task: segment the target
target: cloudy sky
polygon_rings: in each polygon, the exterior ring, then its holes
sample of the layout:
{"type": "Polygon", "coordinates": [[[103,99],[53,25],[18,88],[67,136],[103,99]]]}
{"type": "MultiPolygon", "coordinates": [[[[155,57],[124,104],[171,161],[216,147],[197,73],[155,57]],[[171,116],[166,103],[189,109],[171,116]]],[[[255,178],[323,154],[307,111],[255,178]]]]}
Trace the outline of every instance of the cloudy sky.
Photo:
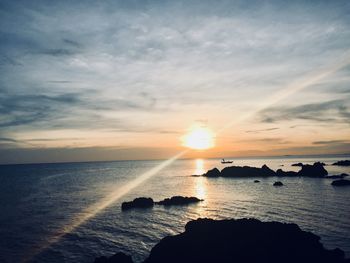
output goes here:
{"type": "Polygon", "coordinates": [[[216,147],[203,153],[191,153],[193,158],[197,155],[211,157],[263,155],[350,153],[350,1],[109,1],[7,1],[1,0],[0,5],[0,163],[166,158],[182,150],[181,138],[193,125],[209,127],[216,135],[216,147]]]}

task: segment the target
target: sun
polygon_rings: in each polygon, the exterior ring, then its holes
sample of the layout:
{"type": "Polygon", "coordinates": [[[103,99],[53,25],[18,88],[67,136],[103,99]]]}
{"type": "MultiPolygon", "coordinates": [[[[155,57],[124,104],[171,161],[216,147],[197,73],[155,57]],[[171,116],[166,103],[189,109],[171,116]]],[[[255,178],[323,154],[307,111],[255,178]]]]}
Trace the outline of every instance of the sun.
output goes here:
{"type": "Polygon", "coordinates": [[[214,136],[213,132],[209,129],[205,127],[194,127],[190,129],[189,133],[182,137],[182,145],[192,149],[201,150],[209,149],[210,148],[214,147],[214,136]]]}

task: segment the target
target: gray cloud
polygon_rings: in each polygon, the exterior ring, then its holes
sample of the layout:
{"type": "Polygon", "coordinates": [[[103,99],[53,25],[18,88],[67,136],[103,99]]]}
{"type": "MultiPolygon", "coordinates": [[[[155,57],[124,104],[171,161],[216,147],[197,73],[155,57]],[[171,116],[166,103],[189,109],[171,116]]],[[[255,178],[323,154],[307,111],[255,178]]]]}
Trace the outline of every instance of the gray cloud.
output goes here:
{"type": "Polygon", "coordinates": [[[341,140],[330,140],[328,141],[315,141],[311,144],[318,145],[332,145],[345,144],[349,144],[349,141],[341,140]]]}
{"type": "Polygon", "coordinates": [[[247,130],[246,133],[256,133],[267,132],[276,130],[280,129],[278,127],[275,127],[271,128],[264,129],[252,130],[247,130]]]}
{"type": "Polygon", "coordinates": [[[265,110],[260,113],[260,117],[262,122],[273,123],[281,121],[285,121],[297,119],[320,122],[341,123],[350,123],[350,110],[347,100],[332,100],[330,101],[322,102],[318,103],[308,104],[292,107],[276,107],[270,108],[265,110]]]}

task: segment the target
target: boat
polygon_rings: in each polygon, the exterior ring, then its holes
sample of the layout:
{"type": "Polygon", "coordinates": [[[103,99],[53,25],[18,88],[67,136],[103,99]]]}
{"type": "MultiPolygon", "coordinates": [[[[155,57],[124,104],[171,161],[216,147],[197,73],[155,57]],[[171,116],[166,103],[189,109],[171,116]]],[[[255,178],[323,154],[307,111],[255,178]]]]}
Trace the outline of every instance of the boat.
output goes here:
{"type": "Polygon", "coordinates": [[[233,161],[229,161],[229,160],[222,159],[221,162],[223,164],[228,164],[233,163],[233,161]]]}

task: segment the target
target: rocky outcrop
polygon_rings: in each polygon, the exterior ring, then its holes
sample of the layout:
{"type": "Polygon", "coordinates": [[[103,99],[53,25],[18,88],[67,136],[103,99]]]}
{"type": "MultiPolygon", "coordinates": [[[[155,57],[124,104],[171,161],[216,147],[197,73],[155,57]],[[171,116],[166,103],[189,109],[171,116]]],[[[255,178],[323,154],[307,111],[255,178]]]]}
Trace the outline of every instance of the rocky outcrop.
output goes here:
{"type": "Polygon", "coordinates": [[[300,163],[295,163],[290,166],[293,166],[302,167],[303,165],[303,163],[299,162],[300,163]]]}
{"type": "Polygon", "coordinates": [[[287,224],[275,222],[263,222],[254,219],[222,220],[218,221],[210,219],[196,219],[198,220],[188,222],[185,228],[185,232],[178,235],[166,237],[153,247],[149,256],[143,263],[179,263],[177,262],[188,263],[236,262],[253,263],[276,263],[284,262],[288,263],[303,262],[332,263],[344,263],[344,253],[340,249],[326,250],[320,242],[320,238],[312,233],[303,231],[296,224],[287,224]]]}
{"type": "Polygon", "coordinates": [[[260,181],[258,180],[254,180],[254,183],[260,183],[260,181]]]}
{"type": "Polygon", "coordinates": [[[133,263],[132,257],[121,252],[120,252],[108,258],[104,256],[96,258],[94,262],[95,263],[133,263]]]}
{"type": "Polygon", "coordinates": [[[344,173],[336,175],[330,175],[325,177],[325,178],[330,179],[341,179],[345,177],[350,176],[348,174],[344,173]]]}
{"type": "Polygon", "coordinates": [[[340,179],[341,180],[336,180],[331,183],[331,185],[336,186],[350,186],[350,180],[340,179]]]}
{"type": "Polygon", "coordinates": [[[289,177],[298,176],[298,173],[293,171],[283,171],[282,169],[278,169],[276,172],[276,175],[280,177],[289,177]]]}
{"type": "Polygon", "coordinates": [[[221,172],[216,168],[210,170],[202,176],[211,177],[238,177],[242,178],[247,177],[264,177],[275,176],[284,177],[288,176],[289,177],[295,176],[318,177],[325,177],[328,173],[324,167],[324,163],[317,162],[312,165],[307,164],[301,166],[301,170],[297,172],[291,171],[283,171],[282,169],[278,169],[276,172],[268,167],[269,166],[264,165],[260,168],[256,167],[244,166],[235,166],[225,167],[221,172]]]}
{"type": "Polygon", "coordinates": [[[350,166],[350,160],[340,160],[342,161],[338,161],[332,164],[332,165],[341,166],[350,166]]]}
{"type": "Polygon", "coordinates": [[[317,162],[312,165],[303,165],[301,169],[298,173],[299,176],[314,177],[323,177],[327,175],[328,173],[326,169],[324,167],[323,163],[317,162]]]}
{"type": "Polygon", "coordinates": [[[218,177],[222,174],[220,172],[217,168],[213,168],[213,169],[207,171],[207,173],[203,174],[203,176],[210,177],[218,177]]]}
{"type": "Polygon", "coordinates": [[[202,201],[203,201],[203,199],[199,199],[195,197],[190,197],[176,196],[172,196],[174,197],[164,199],[164,200],[157,202],[156,203],[156,204],[161,205],[167,206],[178,205],[185,205],[195,203],[202,201]]]}
{"type": "Polygon", "coordinates": [[[221,176],[224,177],[263,177],[274,176],[277,174],[267,166],[263,165],[261,168],[246,166],[240,167],[242,166],[233,166],[224,168],[221,172],[221,176]]]}
{"type": "Polygon", "coordinates": [[[133,200],[134,201],[127,202],[123,202],[121,208],[123,211],[135,208],[150,208],[154,206],[154,202],[152,198],[140,197],[133,200]]]}
{"type": "Polygon", "coordinates": [[[283,183],[279,181],[277,181],[272,185],[275,186],[283,186],[283,183]]]}

